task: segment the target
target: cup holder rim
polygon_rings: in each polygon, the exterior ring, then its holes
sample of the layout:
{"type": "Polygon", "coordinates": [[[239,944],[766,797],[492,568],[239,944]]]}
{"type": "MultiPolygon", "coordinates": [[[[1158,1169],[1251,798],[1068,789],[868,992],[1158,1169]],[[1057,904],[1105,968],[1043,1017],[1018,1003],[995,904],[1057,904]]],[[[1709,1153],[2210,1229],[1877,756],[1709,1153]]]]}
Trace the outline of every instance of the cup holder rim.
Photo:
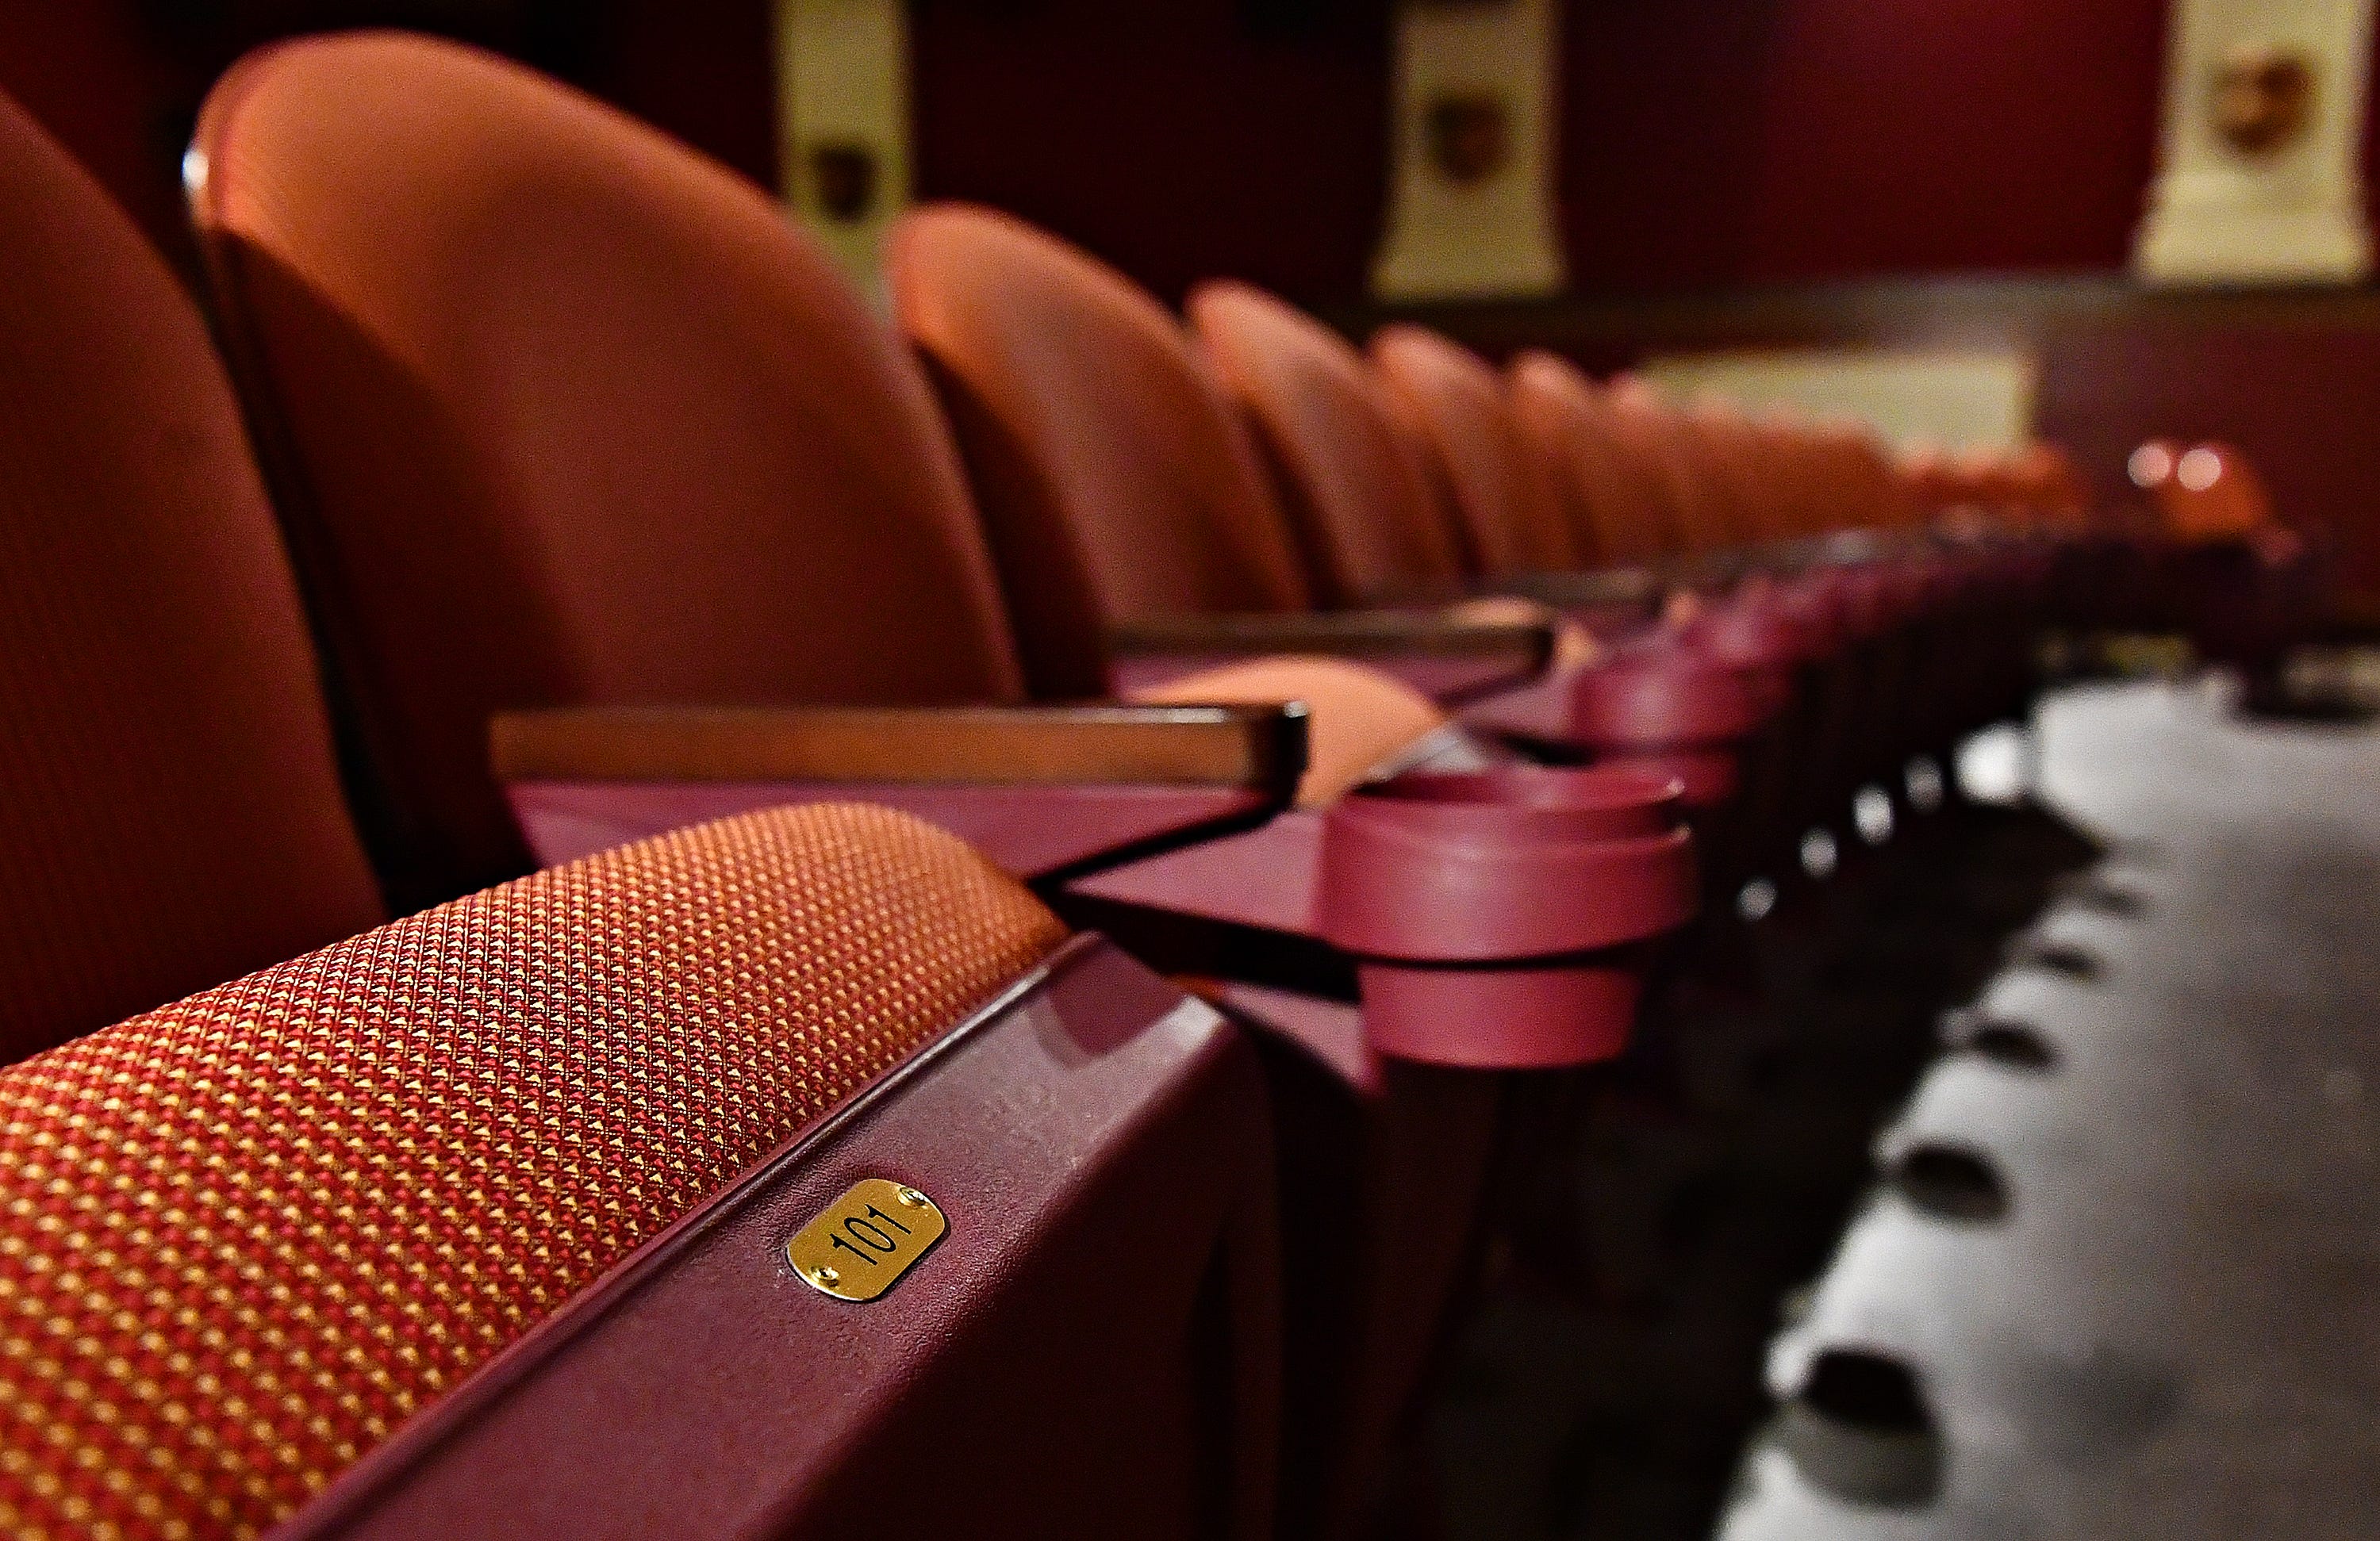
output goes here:
{"type": "Polygon", "coordinates": [[[1683,779],[1672,772],[1629,765],[1551,766],[1514,764],[1461,770],[1414,770],[1356,788],[1351,796],[1375,807],[1485,808],[1511,813],[1591,816],[1673,810],[1684,795],[1683,779]]]}
{"type": "Polygon", "coordinates": [[[1750,675],[1765,672],[1767,666],[1730,661],[1703,644],[1684,644],[1654,651],[1617,653],[1578,673],[1568,692],[1575,725],[1592,738],[1614,735],[1620,740],[1723,746],[1753,736],[1775,715],[1776,702],[1750,675]]]}

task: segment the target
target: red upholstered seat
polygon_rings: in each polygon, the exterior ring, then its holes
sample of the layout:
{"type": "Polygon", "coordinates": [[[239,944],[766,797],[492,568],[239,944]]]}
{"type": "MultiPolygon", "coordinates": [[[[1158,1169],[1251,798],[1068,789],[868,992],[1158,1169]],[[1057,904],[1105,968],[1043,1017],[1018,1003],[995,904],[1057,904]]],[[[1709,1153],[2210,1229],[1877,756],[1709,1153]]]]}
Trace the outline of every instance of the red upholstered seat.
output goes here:
{"type": "Polygon", "coordinates": [[[1530,453],[1507,405],[1502,377],[1485,359],[1429,329],[1401,323],[1382,328],[1371,340],[1370,360],[1430,471],[1445,505],[1468,534],[1479,570],[1486,576],[1581,570],[1593,564],[1593,558],[1566,522],[1549,480],[1530,453]]]}
{"type": "Polygon", "coordinates": [[[1731,540],[1724,482],[1715,472],[1690,423],[1639,378],[1622,376],[1609,382],[1606,396],[1618,431],[1666,465],[1674,527],[1685,552],[1705,554],[1726,550],[1731,540]]]}
{"type": "MultiPolygon", "coordinates": [[[[1379,850],[1427,848],[1402,822],[1467,818],[1430,798],[1499,795],[1486,782],[1423,777],[1289,815],[1258,831],[1078,881],[1069,895],[1173,967],[1219,977],[1219,995],[1266,1030],[1287,1195],[1315,1224],[1287,1240],[1292,1352],[1282,1524],[1293,1534],[1339,1534],[1361,1518],[1473,1238],[1458,1223],[1477,1204],[1502,1096],[1499,1076],[1438,1068],[1503,1066],[1513,1048],[1421,1051],[1392,1037],[1407,1004],[1445,987],[1421,1013],[1437,1029],[1462,1019],[1489,1040],[1539,1018],[1509,988],[1522,972],[1404,969],[1366,961],[1388,946],[1375,934],[1330,929],[1336,910],[1405,925],[1475,880],[1489,893],[1561,841],[1517,834],[1510,849],[1403,884],[1344,864],[1366,818],[1401,821],[1379,850]],[[1329,1222],[1305,1204],[1318,1185],[1361,1195],[1352,1224],[1329,1222]]],[[[1106,626],[1167,612],[1290,608],[1305,599],[1262,467],[1201,355],[1159,301],[1090,257],[1006,215],[947,204],[905,215],[892,241],[892,286],[898,322],[934,370],[987,514],[1020,625],[1074,663],[1101,661],[1106,626]]],[[[1364,479],[1382,474],[1395,501],[1412,473],[1360,391],[1257,423],[1257,438],[1314,484],[1302,508],[1327,593],[1348,592],[1405,563],[1439,561],[1414,542],[1427,519],[1365,530],[1364,479]]],[[[1299,370],[1344,382],[1344,359],[1311,343],[1290,364],[1222,337],[1234,320],[1264,329],[1269,302],[1242,291],[1208,290],[1200,299],[1217,373],[1245,404],[1300,389],[1299,370]]],[[[1566,1005],[1542,1016],[1560,1037],[1591,1015],[1566,1005]]],[[[1232,682],[1269,693],[1285,688],[1270,665],[1232,682]]],[[[1416,738],[1436,718],[1411,699],[1398,718],[1416,738]]],[[[1649,810],[1648,831],[1667,831],[1672,813],[1649,810]]],[[[1601,1019],[1624,1034],[1629,1010],[1601,1019]]]]}
{"type": "Polygon", "coordinates": [[[269,437],[276,491],[353,710],[363,770],[387,810],[387,845],[406,893],[438,897],[521,868],[527,859],[488,766],[488,718],[495,709],[592,704],[900,704],[1016,699],[1021,682],[997,590],[952,444],[924,382],[825,258],[758,188],[608,107],[488,56],[396,34],[358,33],[298,42],[249,57],[210,97],[194,146],[192,203],[236,364],[269,437]]]}
{"type": "Polygon", "coordinates": [[[1569,361],[1544,350],[1527,350],[1514,359],[1509,370],[1512,415],[1524,441],[1543,468],[1573,530],[1603,564],[1633,564],[1651,561],[1677,551],[1682,543],[1666,468],[1658,452],[1640,433],[1633,435],[1593,381],[1569,361]]]}
{"type": "Polygon", "coordinates": [[[340,799],[296,597],[227,391],[191,306],[116,213],[11,107],[0,103],[0,178],[22,215],[0,246],[18,302],[6,323],[0,698],[36,738],[0,744],[1,965],[12,1030],[93,1031],[0,1071],[0,1530],[11,1535],[737,1535],[870,1525],[897,1487],[904,1522],[930,1534],[1261,1535],[1272,1508],[1278,1315],[1269,1129],[1253,1057],[1216,1014],[1095,939],[1073,938],[1033,896],[952,836],[880,807],[783,807],[676,833],[479,893],[105,1027],[93,1013],[157,1000],[377,921],[379,904],[340,799]],[[865,1179],[890,1210],[850,1237],[943,1234],[874,1301],[838,1298],[787,1246],[865,1179]]]}
{"type": "MultiPolygon", "coordinates": [[[[1014,698],[1019,681],[980,527],[920,367],[758,190],[582,96],[480,54],[421,40],[364,33],[293,44],[250,58],[224,81],[200,121],[197,208],[216,285],[262,416],[277,425],[325,607],[349,615],[340,658],[387,737],[382,774],[427,779],[406,796],[451,873],[496,857],[494,791],[465,740],[494,708],[561,703],[940,701],[1014,698]]],[[[1312,839],[1328,816],[1301,809],[1270,845],[1221,850],[1228,885],[1190,885],[1194,899],[1284,897],[1281,948],[1319,951],[1338,998],[1318,1001],[1328,1074],[1292,1030],[1267,1058],[1322,1085],[1282,1115],[1369,1199],[1307,1219],[1304,1244],[1364,1264],[1362,1292],[1338,1290],[1342,1275],[1300,1268],[1297,1305],[1335,1348],[1299,1385],[1300,1436],[1320,1445],[1300,1493],[1342,1479],[1401,1401],[1468,1238],[1460,1211],[1478,1184],[1499,1095],[1494,1076],[1380,1070],[1348,995],[1358,967],[1408,996],[1517,989],[1536,1005],[1525,1048],[1586,1058],[1617,1050],[1635,993],[1633,942],[1678,925],[1691,903],[1691,863],[1666,783],[1588,778],[1573,809],[1353,807],[1327,849],[1312,839]],[[1619,874],[1581,903],[1564,884],[1522,947],[1473,937],[1439,969],[1440,939],[1402,937],[1362,964],[1322,936],[1318,859],[1376,829],[1427,823],[1418,859],[1461,860],[1475,825],[1534,828],[1533,817],[1576,835],[1467,868],[1499,893],[1572,859],[1619,874]]],[[[1008,220],[966,214],[983,240],[941,255],[965,290],[933,315],[1047,380],[947,393],[1011,600],[1023,607],[1023,652],[1037,690],[1064,691],[1053,659],[1103,684],[1098,637],[1108,619],[1205,607],[1301,609],[1306,589],[1242,431],[1170,317],[1008,220]],[[1056,551],[1046,581],[1018,581],[1029,550],[1056,551]],[[1179,417],[1179,433],[1143,439],[1135,414],[1179,417]],[[1176,540],[1185,564],[1124,580],[1176,540]]],[[[1333,800],[1365,770],[1439,727],[1432,705],[1358,671],[1278,660],[1259,671],[1182,683],[1178,698],[1309,701],[1319,718],[1305,800],[1333,800]]],[[[1055,1299],[1117,1334],[1208,1321],[1171,1265],[1147,1276],[1126,1251],[1085,1260],[1084,1282],[1055,1299]]],[[[1043,1399],[981,1394],[920,1450],[1037,1439],[1043,1399]]],[[[1502,1050],[1496,1013],[1414,1009],[1416,1057],[1502,1050]]],[[[929,216],[898,243],[893,285],[913,330],[929,216]]],[[[1179,1420],[1112,1438],[1207,1450],[1179,1420]]],[[[1172,1195],[1156,1189],[1138,1223],[1170,1228],[1172,1195]]],[[[1011,1122],[1031,1137],[1041,1106],[1020,1092],[1011,1122]]],[[[1133,1527],[1068,1525],[1060,1514],[1045,1534],[1135,1534],[1133,1527]]],[[[1138,855],[1142,867],[1229,843],[1138,855]]]]}
{"type": "MultiPolygon", "coordinates": [[[[757,188],[615,111],[494,57],[397,33],[363,33],[290,43],[250,57],[224,79],[200,124],[192,206],[255,416],[273,431],[285,512],[352,707],[366,777],[387,810],[389,858],[408,892],[442,892],[527,862],[513,819],[489,769],[488,722],[498,710],[558,706],[930,704],[1017,700],[1021,674],[981,524],[924,373],[818,250],[757,188]]],[[[1304,588],[1235,428],[1200,381],[1224,490],[1246,495],[1251,530],[1271,530],[1276,567],[1227,549],[1205,564],[1215,598],[1303,603],[1304,588]]],[[[1408,720],[1404,698],[1322,669],[1293,692],[1354,722],[1318,735],[1308,795],[1354,783],[1383,751],[1377,729],[1408,720]]]]}
{"type": "Polygon", "coordinates": [[[1220,281],[1199,285],[1185,307],[1196,338],[1245,419],[1272,474],[1270,485],[1299,536],[1318,597],[1327,603],[1348,605],[1451,588],[1467,575],[1463,540],[1435,495],[1420,455],[1393,420],[1390,405],[1361,355],[1336,332],[1277,298],[1244,283],[1220,281]]]}
{"type": "Polygon", "coordinates": [[[1266,487],[1252,446],[1173,318],[1136,285],[1093,258],[1006,215],[980,208],[942,204],[910,212],[894,229],[888,272],[898,323],[929,367],[960,442],[987,528],[1001,562],[1034,690],[1045,696],[1104,689],[1105,633],[1119,623],[1187,613],[1298,611],[1312,598],[1289,532],[1266,487]]]}
{"type": "Polygon", "coordinates": [[[232,394],[194,306],[120,211],[14,103],[0,99],[0,199],[13,213],[0,231],[0,1063],[377,922],[382,904],[343,802],[305,621],[232,394]]]}
{"type": "Polygon", "coordinates": [[[0,1521],[10,1535],[285,1535],[844,1534],[897,1516],[919,1535],[1262,1535],[1270,1492],[1272,1195],[1261,1094],[1244,1046],[1215,1016],[1098,941],[1075,941],[1030,895],[952,836],[880,807],[820,806],[755,814],[625,848],[471,896],[113,1026],[0,1074],[0,1521]],[[889,1256],[933,1214],[947,1232],[876,1300],[835,1299],[796,1268],[786,1243],[863,1178],[897,1185],[850,1235],[889,1256]]]}

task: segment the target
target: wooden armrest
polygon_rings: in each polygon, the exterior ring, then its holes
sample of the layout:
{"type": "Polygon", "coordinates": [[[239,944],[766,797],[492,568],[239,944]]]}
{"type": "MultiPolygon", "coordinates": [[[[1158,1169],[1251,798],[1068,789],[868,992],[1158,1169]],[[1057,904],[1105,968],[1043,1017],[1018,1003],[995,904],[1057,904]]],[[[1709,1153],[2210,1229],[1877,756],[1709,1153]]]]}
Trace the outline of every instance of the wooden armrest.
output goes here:
{"type": "Polygon", "coordinates": [[[1512,657],[1535,670],[1552,658],[1557,630],[1551,619],[1477,619],[1432,609],[1170,616],[1123,623],[1110,632],[1110,649],[1118,655],[1312,653],[1341,657],[1416,656],[1512,657]]]}
{"type": "Polygon", "coordinates": [[[492,763],[499,781],[841,782],[910,784],[1148,784],[1245,787],[1290,797],[1305,766],[1307,721],[1302,704],[1284,705],[1122,705],[918,708],[581,708],[499,712],[491,724],[492,763]]]}
{"type": "Polygon", "coordinates": [[[1493,589],[1531,599],[1559,609],[1583,609],[1592,607],[1633,605],[1651,609],[1657,607],[1668,588],[1662,575],[1651,568],[1634,566],[1597,570],[1519,575],[1495,580],[1493,589]]]}

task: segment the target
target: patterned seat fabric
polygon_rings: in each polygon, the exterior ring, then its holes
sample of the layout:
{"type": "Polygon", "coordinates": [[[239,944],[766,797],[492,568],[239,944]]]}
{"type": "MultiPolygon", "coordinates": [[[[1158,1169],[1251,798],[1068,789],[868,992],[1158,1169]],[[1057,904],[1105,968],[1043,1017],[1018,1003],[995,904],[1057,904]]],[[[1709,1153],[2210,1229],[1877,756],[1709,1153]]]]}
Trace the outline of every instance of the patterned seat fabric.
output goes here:
{"type": "Polygon", "coordinates": [[[11,1535],[258,1535],[622,1260],[1015,979],[1062,940],[1062,928],[1036,900],[950,835],[880,807],[820,806],[766,812],[679,832],[480,892],[113,1026],[0,1074],[0,1531],[11,1535]]]}

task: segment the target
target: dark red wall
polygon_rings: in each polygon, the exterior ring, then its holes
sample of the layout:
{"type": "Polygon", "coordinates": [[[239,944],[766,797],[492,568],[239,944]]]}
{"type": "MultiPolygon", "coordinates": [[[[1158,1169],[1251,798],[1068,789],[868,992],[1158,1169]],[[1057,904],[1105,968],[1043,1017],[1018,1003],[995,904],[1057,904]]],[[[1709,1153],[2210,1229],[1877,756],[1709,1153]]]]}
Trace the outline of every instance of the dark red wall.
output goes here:
{"type": "MultiPolygon", "coordinates": [[[[2150,171],[2165,0],[1570,0],[1565,41],[1564,226],[1578,287],[1604,293],[1940,270],[2114,267],[2122,261],[2150,171]]],[[[917,167],[923,193],[1002,203],[1083,242],[1171,296],[1199,275],[1231,272],[1317,302],[1361,293],[1386,190],[1388,6],[1384,0],[918,0],[915,13],[917,167]]],[[[0,6],[0,86],[21,96],[169,243],[179,241],[172,162],[204,84],[242,47],[293,30],[383,18],[432,24],[499,46],[589,86],[765,182],[775,159],[768,0],[65,0],[0,6]]]]}
{"type": "MultiPolygon", "coordinates": [[[[1564,43],[1563,229],[1579,288],[1644,290],[1952,269],[2120,266],[2152,169],[2165,0],[1569,0],[1564,43]]],[[[1233,273],[1311,300],[1360,293],[1378,228],[1387,151],[1387,6],[1305,0],[1311,22],[1269,33],[1248,22],[1248,0],[923,0],[917,23],[917,150],[924,193],[1000,202],[1085,243],[1170,295],[1201,273],[1233,273]]]]}
{"type": "Polygon", "coordinates": [[[1343,295],[1362,289],[1386,188],[1388,35],[1386,6],[1335,0],[1269,5],[1205,0],[923,0],[915,19],[916,156],[921,194],[998,203],[1082,242],[1170,297],[1202,276],[1234,273],[1297,296],[1343,295]]]}
{"type": "MultiPolygon", "coordinates": [[[[2151,172],[2166,0],[1570,0],[1564,38],[1563,229],[1579,288],[1644,290],[1952,269],[2120,266],[2151,172]]],[[[1305,32],[1262,36],[1230,0],[925,0],[917,22],[918,154],[925,193],[1001,202],[1084,242],[1170,295],[1201,273],[1236,273],[1310,300],[1359,293],[1378,231],[1386,153],[1386,6],[1326,6],[1305,32]]]]}
{"type": "Polygon", "coordinates": [[[291,34],[348,26],[408,24],[489,46],[565,77],[673,131],[759,180],[772,181],[775,150],[771,9],[766,0],[0,0],[0,83],[95,172],[157,242],[186,268],[191,258],[178,187],[178,162],[200,103],[215,76],[243,51],[291,34]]]}
{"type": "Polygon", "coordinates": [[[83,161],[152,237],[181,259],[188,255],[176,176],[179,152],[209,72],[177,58],[164,38],[128,4],[88,0],[84,3],[0,5],[0,85],[83,161]]]}
{"type": "Polygon", "coordinates": [[[2163,0],[1720,0],[1670,6],[1628,0],[1571,0],[1565,39],[1564,228],[1577,288],[1644,291],[1945,270],[2116,267],[2124,262],[2152,169],[2163,45],[2163,0]]]}

